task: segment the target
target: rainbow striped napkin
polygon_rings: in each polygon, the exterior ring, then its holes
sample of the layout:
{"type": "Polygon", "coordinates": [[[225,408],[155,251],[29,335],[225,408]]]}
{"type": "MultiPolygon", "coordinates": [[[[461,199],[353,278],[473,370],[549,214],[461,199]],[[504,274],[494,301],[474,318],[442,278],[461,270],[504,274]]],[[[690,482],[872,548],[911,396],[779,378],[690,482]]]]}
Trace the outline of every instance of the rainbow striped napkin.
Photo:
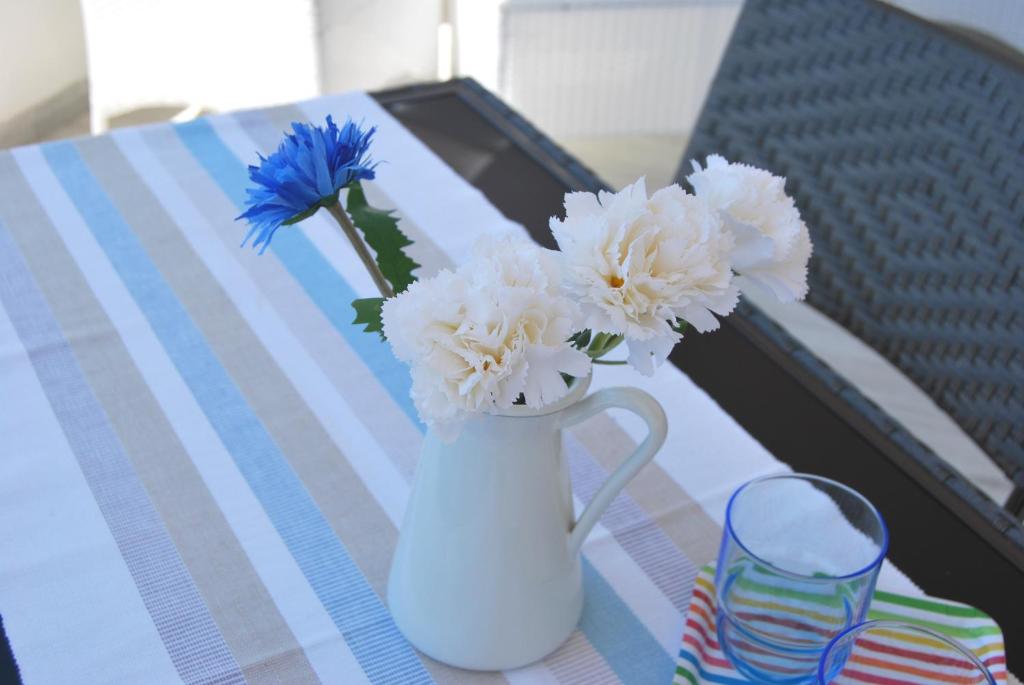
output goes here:
{"type": "MultiPolygon", "coordinates": [[[[885,619],[917,624],[949,635],[972,649],[986,665],[999,683],[1007,683],[1007,673],[1002,631],[989,616],[970,606],[946,600],[911,597],[876,590],[869,613],[869,619],[885,619]]],[[[687,614],[674,680],[674,685],[699,685],[703,684],[748,685],[749,681],[734,670],[719,648],[715,627],[714,565],[707,565],[698,575],[687,614]]],[[[884,652],[870,666],[871,674],[865,674],[865,683],[900,683],[900,670],[907,669],[906,656],[913,653],[913,644],[892,645],[901,650],[901,661],[887,660],[884,652]]]]}

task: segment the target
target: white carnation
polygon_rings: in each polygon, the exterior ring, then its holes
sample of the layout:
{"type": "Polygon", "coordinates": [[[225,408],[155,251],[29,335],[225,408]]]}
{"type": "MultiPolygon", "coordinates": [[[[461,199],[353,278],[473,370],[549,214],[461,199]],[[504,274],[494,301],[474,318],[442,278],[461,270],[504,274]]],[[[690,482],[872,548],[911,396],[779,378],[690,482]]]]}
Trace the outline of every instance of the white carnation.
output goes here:
{"type": "Polygon", "coordinates": [[[561,293],[561,275],[556,255],[523,239],[508,236],[481,240],[471,260],[454,272],[445,270],[430,279],[414,283],[407,291],[385,302],[383,309],[384,331],[397,357],[411,365],[412,396],[422,419],[443,429],[457,423],[469,414],[512,406],[522,394],[528,407],[540,407],[560,399],[568,390],[561,373],[582,377],[589,372],[590,361],[586,354],[573,348],[566,340],[576,331],[579,315],[578,307],[561,293]]]}
{"type": "Polygon", "coordinates": [[[664,360],[681,336],[672,327],[679,317],[703,333],[719,327],[713,312],[725,316],[735,307],[738,297],[728,257],[734,246],[731,234],[725,230],[720,216],[703,201],[674,185],[663,189],[648,198],[643,178],[618,193],[570,193],[565,196],[566,219],[551,218],[550,227],[565,259],[567,287],[581,305],[584,316],[583,327],[596,331],[623,335],[630,349],[629,362],[647,376],[664,360]]]}
{"type": "Polygon", "coordinates": [[[807,293],[807,266],[812,249],[809,233],[792,199],[785,192],[785,179],[749,165],[728,162],[720,156],[712,155],[707,158],[705,169],[693,161],[694,172],[687,177],[696,194],[722,213],[728,227],[735,236],[735,248],[731,258],[733,268],[739,276],[736,283],[745,290],[751,283],[769,289],[781,303],[804,299],[807,293]]]}

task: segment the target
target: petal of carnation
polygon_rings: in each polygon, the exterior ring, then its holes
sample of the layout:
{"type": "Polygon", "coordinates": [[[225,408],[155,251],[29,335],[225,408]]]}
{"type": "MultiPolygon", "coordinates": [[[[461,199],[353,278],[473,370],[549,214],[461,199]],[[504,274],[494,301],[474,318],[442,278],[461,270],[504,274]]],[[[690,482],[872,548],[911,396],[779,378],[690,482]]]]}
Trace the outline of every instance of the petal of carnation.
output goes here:
{"type": "Polygon", "coordinates": [[[383,328],[396,356],[410,364],[414,379],[416,407],[425,422],[448,421],[455,413],[466,414],[510,408],[522,394],[529,406],[538,407],[556,400],[567,392],[562,372],[587,373],[590,358],[570,345],[568,338],[577,328],[578,307],[561,292],[561,272],[556,255],[519,236],[497,236],[478,241],[471,258],[454,272],[442,271],[436,277],[415,282],[408,290],[382,304],[383,328]]]}
{"type": "Polygon", "coordinates": [[[718,329],[720,325],[718,319],[704,306],[700,304],[691,304],[683,309],[679,314],[682,318],[690,324],[700,333],[705,333],[718,329]]]}
{"type": "Polygon", "coordinates": [[[807,264],[812,252],[812,244],[805,225],[787,255],[780,261],[761,262],[742,271],[738,281],[742,290],[749,290],[752,285],[771,292],[780,302],[785,303],[802,300],[808,292],[807,275],[807,264]]]}
{"type": "Polygon", "coordinates": [[[740,271],[770,262],[773,257],[775,249],[773,240],[763,234],[755,227],[745,223],[739,222],[726,213],[722,213],[727,227],[733,234],[735,239],[735,246],[730,255],[730,262],[735,270],[740,271]]]}
{"type": "Polygon", "coordinates": [[[654,337],[644,340],[627,340],[629,352],[627,360],[631,366],[643,375],[650,376],[654,374],[655,368],[663,363],[675,345],[683,337],[675,332],[654,337]]]}

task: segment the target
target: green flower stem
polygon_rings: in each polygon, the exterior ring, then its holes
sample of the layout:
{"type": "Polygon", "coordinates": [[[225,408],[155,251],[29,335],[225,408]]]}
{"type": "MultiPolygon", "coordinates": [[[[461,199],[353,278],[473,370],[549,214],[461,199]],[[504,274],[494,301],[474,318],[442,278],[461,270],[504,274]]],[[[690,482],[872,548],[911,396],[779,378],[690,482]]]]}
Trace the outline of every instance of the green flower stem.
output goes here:
{"type": "Polygon", "coordinates": [[[328,210],[338,223],[359,257],[370,274],[381,295],[386,299],[393,297],[394,293],[390,285],[383,275],[375,260],[362,239],[358,234],[354,225],[339,201],[326,206],[328,210]]]}
{"type": "Polygon", "coordinates": [[[603,333],[598,333],[593,336],[591,343],[585,352],[593,359],[596,360],[609,352],[620,344],[624,339],[622,335],[603,333]]]}
{"type": "Polygon", "coordinates": [[[607,365],[626,365],[628,362],[625,360],[607,360],[596,358],[598,359],[593,359],[592,363],[596,364],[607,365]]]}

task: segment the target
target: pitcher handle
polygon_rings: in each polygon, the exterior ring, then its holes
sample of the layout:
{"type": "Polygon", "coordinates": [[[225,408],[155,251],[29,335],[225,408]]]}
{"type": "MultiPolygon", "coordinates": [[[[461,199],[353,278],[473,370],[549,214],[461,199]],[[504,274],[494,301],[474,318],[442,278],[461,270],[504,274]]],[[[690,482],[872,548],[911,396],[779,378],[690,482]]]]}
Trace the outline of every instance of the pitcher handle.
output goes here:
{"type": "Polygon", "coordinates": [[[636,388],[622,387],[613,387],[599,390],[563,411],[562,427],[571,426],[607,409],[620,408],[630,411],[644,420],[648,429],[648,435],[636,449],[607,479],[588,504],[571,529],[569,540],[569,549],[572,554],[578,553],[584,540],[609,505],[629,481],[633,479],[644,465],[650,462],[664,443],[667,433],[667,420],[661,405],[650,394],[636,388]]]}

